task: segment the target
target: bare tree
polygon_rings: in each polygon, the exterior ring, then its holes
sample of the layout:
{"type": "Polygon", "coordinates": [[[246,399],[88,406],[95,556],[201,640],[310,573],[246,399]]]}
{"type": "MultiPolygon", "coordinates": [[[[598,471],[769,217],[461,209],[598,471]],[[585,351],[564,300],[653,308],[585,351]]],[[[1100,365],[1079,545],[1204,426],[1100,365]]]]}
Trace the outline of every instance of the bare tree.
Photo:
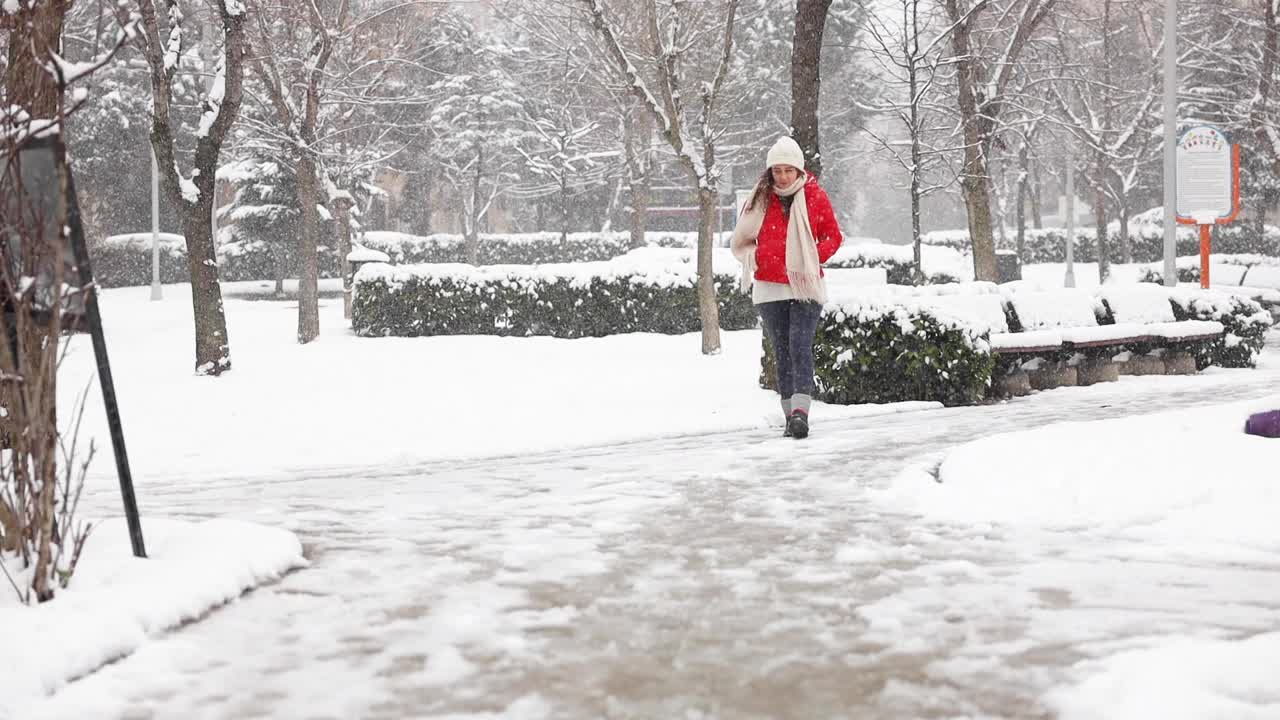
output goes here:
{"type": "Polygon", "coordinates": [[[1011,82],[1018,71],[1020,57],[1033,35],[1056,5],[1056,0],[975,0],[943,0],[943,6],[953,27],[949,34],[956,68],[957,98],[964,143],[964,163],[961,186],[966,206],[976,280],[997,280],[991,208],[991,184],[988,172],[988,155],[997,132],[1011,82]],[[984,54],[992,46],[998,50],[994,57],[984,54]]]}
{"type": "Polygon", "coordinates": [[[1280,110],[1272,107],[1280,105],[1277,99],[1280,95],[1276,88],[1280,71],[1280,8],[1275,0],[1256,0],[1255,4],[1261,11],[1261,25],[1262,37],[1260,65],[1257,75],[1257,90],[1251,101],[1249,116],[1253,132],[1260,147],[1269,151],[1273,166],[1272,174],[1280,177],[1280,122],[1276,121],[1280,114],[1280,110]]]}
{"type": "MultiPolygon", "coordinates": [[[[1110,275],[1110,246],[1106,220],[1108,199],[1115,198],[1121,215],[1127,215],[1127,196],[1136,180],[1136,167],[1150,161],[1152,140],[1157,132],[1155,110],[1159,100],[1162,44],[1147,34],[1148,43],[1119,42],[1120,38],[1141,37],[1142,6],[1119,6],[1112,0],[1101,0],[1100,16],[1058,23],[1058,44],[1066,81],[1049,85],[1063,128],[1084,144],[1088,154],[1084,175],[1092,192],[1099,279],[1105,281],[1110,275]],[[1126,73],[1116,73],[1116,67],[1126,68],[1126,73]]],[[[1126,233],[1121,236],[1121,263],[1133,261],[1126,233]]]]}
{"type": "MultiPolygon", "coordinates": [[[[136,0],[143,27],[136,40],[149,66],[152,96],[151,141],[159,169],[161,186],[174,207],[180,208],[187,251],[195,329],[195,369],[200,374],[219,375],[232,367],[211,221],[218,159],[241,106],[245,49],[245,7],[240,0],[215,0],[213,8],[221,49],[209,91],[204,95],[190,174],[180,171],[174,98],[182,60],[188,48],[190,27],[177,0],[165,0],[164,14],[158,12],[153,0],[136,0]]],[[[125,5],[115,6],[118,17],[127,21],[125,5]]]]}
{"type": "Polygon", "coordinates": [[[0,11],[0,27],[10,30],[8,63],[0,96],[0,306],[0,407],[0,445],[6,450],[0,457],[0,571],[22,602],[51,600],[57,588],[67,585],[90,529],[74,520],[85,469],[94,452],[76,469],[74,441],[83,403],[68,434],[58,432],[57,375],[63,331],[76,329],[84,315],[86,294],[93,288],[80,284],[70,242],[70,227],[78,224],[63,137],[67,118],[78,104],[66,91],[70,83],[88,76],[108,62],[135,27],[129,22],[108,51],[80,65],[64,61],[61,35],[70,3],[38,2],[5,5],[0,11]],[[13,555],[28,576],[20,580],[9,574],[8,556],[13,555]]]}
{"type": "Polygon", "coordinates": [[[896,134],[885,135],[869,128],[863,130],[908,173],[915,281],[923,282],[921,250],[921,202],[927,195],[952,185],[957,177],[954,171],[947,171],[946,160],[954,149],[932,147],[928,119],[931,114],[930,100],[940,79],[939,66],[943,57],[940,47],[946,40],[946,27],[940,32],[932,29],[932,10],[927,0],[900,0],[901,18],[886,14],[870,18],[868,29],[870,40],[869,53],[880,73],[885,95],[866,105],[876,118],[890,116],[897,120],[906,135],[906,150],[896,134]]]}
{"type": "MultiPolygon", "coordinates": [[[[319,220],[317,206],[321,200],[320,157],[317,130],[328,62],[332,56],[336,39],[348,30],[349,8],[347,0],[337,0],[337,8],[321,8],[320,3],[303,0],[289,0],[281,4],[267,6],[255,1],[253,5],[256,23],[251,34],[253,51],[251,65],[274,110],[278,131],[284,135],[294,171],[300,213],[298,318],[297,337],[299,343],[307,343],[319,336],[318,279],[319,275],[318,250],[319,220]],[[309,37],[300,38],[302,47],[293,46],[299,26],[309,29],[309,37]]],[[[327,205],[328,191],[323,196],[327,205]]]]}
{"type": "Polygon", "coordinates": [[[602,0],[582,0],[616,70],[624,75],[629,89],[652,116],[690,181],[699,202],[699,228],[697,262],[699,307],[702,330],[702,353],[711,354],[720,352],[719,317],[712,262],[712,249],[719,193],[716,148],[716,104],[726,80],[733,57],[733,40],[738,0],[703,4],[694,9],[687,0],[673,0],[659,8],[658,0],[647,0],[648,44],[655,52],[627,49],[602,0]],[[707,34],[718,33],[717,57],[698,58],[694,52],[707,34]],[[687,98],[698,97],[701,107],[690,109],[687,98]],[[652,79],[642,74],[636,63],[643,66],[652,79]]]}

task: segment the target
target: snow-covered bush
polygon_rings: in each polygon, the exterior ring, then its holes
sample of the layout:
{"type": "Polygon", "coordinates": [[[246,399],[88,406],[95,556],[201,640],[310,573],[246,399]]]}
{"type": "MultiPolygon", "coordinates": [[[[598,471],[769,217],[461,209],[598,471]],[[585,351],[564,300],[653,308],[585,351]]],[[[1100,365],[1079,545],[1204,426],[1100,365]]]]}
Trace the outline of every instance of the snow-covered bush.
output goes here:
{"type": "MultiPolygon", "coordinates": [[[[90,246],[91,265],[96,281],[102,287],[140,286],[150,284],[152,273],[152,233],[146,232],[110,236],[90,246]]],[[[160,233],[160,278],[162,283],[188,282],[189,278],[185,240],[181,235],[170,233],[160,233]]]]}
{"type": "MultiPolygon", "coordinates": [[[[1275,257],[1280,255],[1280,228],[1268,225],[1260,236],[1252,224],[1234,224],[1214,228],[1213,249],[1224,254],[1253,254],[1275,257]]],[[[1037,229],[1028,228],[1025,235],[1022,262],[1028,264],[1065,262],[1066,229],[1059,227],[1037,229]]],[[[1129,238],[1132,260],[1136,262],[1156,262],[1162,258],[1164,245],[1162,222],[1147,222],[1149,212],[1134,217],[1129,228],[1129,238]]],[[[971,252],[968,232],[964,230],[948,230],[925,233],[921,240],[926,245],[951,248],[967,254],[971,252]]],[[[1075,228],[1074,260],[1078,262],[1097,262],[1096,232],[1090,224],[1075,228]]],[[[1177,251],[1179,255],[1197,254],[1199,250],[1198,232],[1192,226],[1179,226],[1177,233],[1177,251]]],[[[1122,261],[1118,224],[1113,223],[1108,230],[1110,261],[1117,263],[1122,261]]],[[[995,242],[997,250],[1015,250],[1016,234],[1007,230],[1003,239],[997,234],[995,242]]]]}
{"type": "MultiPolygon", "coordinates": [[[[661,251],[602,262],[532,266],[520,265],[475,266],[454,264],[396,266],[370,263],[357,273],[352,315],[353,331],[362,336],[411,336],[469,334],[515,336],[544,335],[566,338],[593,337],[635,332],[675,334],[697,331],[700,326],[696,289],[696,271],[693,262],[664,255],[668,252],[690,256],[688,251],[661,251]]],[[[728,271],[731,256],[716,275],[722,329],[744,329],[756,326],[757,316],[749,295],[738,291],[736,275],[728,271]]]]}
{"type": "MultiPolygon", "coordinates": [[[[869,244],[846,244],[825,263],[825,267],[834,269],[851,268],[882,268],[886,270],[888,283],[898,285],[914,285],[914,256],[912,246],[906,245],[869,244]]],[[[922,263],[924,267],[925,283],[934,284],[958,282],[964,276],[966,261],[959,251],[946,247],[922,246],[922,263]]]]}
{"type": "MultiPolygon", "coordinates": [[[[277,280],[280,266],[279,244],[255,238],[245,240],[233,240],[221,243],[217,250],[220,281],[277,280]]],[[[320,278],[338,277],[337,254],[333,245],[319,244],[317,249],[320,278]]],[[[297,277],[296,247],[284,253],[284,277],[297,277]]],[[[324,236],[329,237],[332,223],[325,222],[324,236]]]]}
{"type": "MultiPolygon", "coordinates": [[[[538,264],[603,261],[620,256],[635,248],[628,232],[596,232],[570,233],[563,242],[559,233],[541,232],[518,234],[479,234],[479,265],[538,264]]],[[[360,242],[366,247],[387,253],[395,264],[466,263],[465,240],[463,235],[445,234],[418,236],[386,231],[367,231],[362,234],[360,242]]],[[[645,245],[653,247],[688,248],[696,245],[696,233],[646,232],[645,245]]]]}
{"type": "MultiPolygon", "coordinates": [[[[147,232],[110,236],[90,247],[92,267],[96,282],[103,287],[145,286],[151,284],[152,262],[152,234],[147,232]]],[[[224,233],[224,241],[218,247],[219,279],[223,281],[276,280],[278,245],[257,239],[227,240],[224,233]]],[[[182,236],[170,233],[161,233],[160,276],[162,283],[189,283],[186,246],[182,236]]],[[[318,248],[321,277],[336,277],[337,255],[331,246],[322,245],[318,248]]]]}
{"type": "Polygon", "coordinates": [[[827,304],[815,338],[815,371],[819,399],[836,404],[877,403],[916,400],[940,401],[949,405],[980,402],[989,389],[995,361],[983,336],[986,329],[970,320],[954,317],[937,307],[906,300],[868,298],[827,304]]]}
{"type": "MultiPolygon", "coordinates": [[[[1226,254],[1212,253],[1210,257],[1210,273],[1214,284],[1240,285],[1246,274],[1245,271],[1257,265],[1270,266],[1280,266],[1280,257],[1272,257],[1256,254],[1226,254]],[[1228,266],[1225,273],[1220,271],[1220,266],[1228,266]]],[[[1201,272],[1201,261],[1198,254],[1175,258],[1175,265],[1178,282],[1199,283],[1201,272]]],[[[1140,269],[1138,282],[1163,283],[1163,261],[1140,269]]]]}
{"type": "Polygon", "coordinates": [[[1170,288],[1170,297],[1177,320],[1211,320],[1221,322],[1225,330],[1224,338],[1196,347],[1197,366],[1202,369],[1211,365],[1232,368],[1251,368],[1256,366],[1256,358],[1265,344],[1265,335],[1272,323],[1272,317],[1260,304],[1246,297],[1219,291],[1187,288],[1170,288]]]}

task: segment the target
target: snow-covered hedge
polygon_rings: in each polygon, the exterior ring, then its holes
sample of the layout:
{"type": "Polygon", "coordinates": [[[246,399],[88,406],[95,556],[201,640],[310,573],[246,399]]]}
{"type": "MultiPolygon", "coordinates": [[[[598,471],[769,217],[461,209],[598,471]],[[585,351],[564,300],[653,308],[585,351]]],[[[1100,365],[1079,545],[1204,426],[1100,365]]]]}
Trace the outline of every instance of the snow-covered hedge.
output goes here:
{"type": "MultiPolygon", "coordinates": [[[[1213,283],[1237,286],[1245,284],[1248,271],[1256,266],[1271,267],[1280,267],[1280,257],[1272,257],[1256,254],[1228,254],[1212,253],[1210,257],[1210,273],[1213,283]]],[[[1176,258],[1175,265],[1178,282],[1199,283],[1201,274],[1201,258],[1196,254],[1176,258]]],[[[1140,282],[1163,283],[1163,261],[1140,269],[1138,278],[1140,282]]]]}
{"type": "Polygon", "coordinates": [[[870,297],[828,303],[815,338],[815,371],[819,399],[834,403],[879,403],[914,400],[939,401],[949,405],[974,403],[985,397],[990,384],[995,361],[979,327],[933,306],[917,302],[870,297]]]}
{"type": "MultiPolygon", "coordinates": [[[[993,377],[1026,359],[993,354],[989,342],[993,334],[1032,331],[1046,326],[1210,320],[1221,322],[1227,331],[1223,339],[1201,342],[1190,348],[1200,366],[1253,367],[1272,318],[1256,301],[1222,292],[1146,285],[1106,286],[1096,291],[1058,289],[1048,293],[1028,283],[967,283],[916,288],[889,287],[860,289],[828,302],[815,339],[815,367],[819,397],[827,402],[850,403],[926,400],[958,405],[980,401],[991,391],[993,377]],[[1016,303],[1025,316],[1020,318],[1013,311],[1015,297],[1023,301],[1016,303]],[[1068,304],[1075,315],[1063,315],[1068,304]]],[[[1116,346],[1115,353],[1130,350],[1149,351],[1152,347],[1132,348],[1116,346]]]]}
{"type": "MultiPolygon", "coordinates": [[[[150,284],[152,271],[152,234],[147,232],[111,236],[91,245],[90,250],[92,269],[97,283],[103,287],[115,287],[150,284]]],[[[181,235],[160,232],[160,278],[163,283],[187,282],[189,278],[185,240],[181,235]]]]}
{"type": "MultiPolygon", "coordinates": [[[[1268,225],[1260,235],[1252,223],[1238,223],[1215,228],[1212,243],[1215,251],[1227,254],[1255,254],[1275,257],[1280,255],[1280,228],[1268,225]]],[[[1154,262],[1162,259],[1164,245],[1162,219],[1151,219],[1152,210],[1133,218],[1128,229],[1132,261],[1137,262],[1154,262]]],[[[1023,264],[1065,262],[1066,229],[1060,226],[1040,229],[1028,228],[1024,238],[1023,264]]],[[[951,248],[967,254],[971,252],[968,230],[946,230],[926,233],[922,236],[922,244],[951,248]]],[[[1076,240],[1073,258],[1079,262],[1096,262],[1098,257],[1096,246],[1096,231],[1089,225],[1075,228],[1076,240]]],[[[1177,233],[1177,250],[1179,255],[1197,254],[1199,250],[1198,230],[1190,226],[1179,226],[1177,233]]],[[[1112,222],[1108,230],[1110,261],[1117,263],[1122,261],[1118,225],[1112,222]]],[[[1003,241],[998,233],[995,238],[997,250],[1014,250],[1016,246],[1016,232],[1007,229],[1003,241]]]]}
{"type": "MultiPolygon", "coordinates": [[[[592,337],[634,332],[677,334],[695,331],[700,327],[696,289],[696,268],[690,251],[645,248],[611,261],[568,264],[474,266],[458,264],[437,264],[398,266],[377,263],[364,266],[356,275],[352,319],[353,330],[360,336],[410,336],[467,334],[516,336],[543,335],[567,338],[592,337]]],[[[750,297],[737,289],[736,263],[726,250],[718,250],[715,266],[722,329],[744,329],[756,326],[757,316],[750,297]]]]}
{"type": "MultiPolygon", "coordinates": [[[[560,233],[543,232],[519,234],[480,234],[478,240],[478,265],[539,264],[602,261],[620,256],[636,248],[628,232],[592,232],[570,233],[562,243],[560,233]]],[[[463,235],[443,234],[419,236],[387,231],[368,231],[362,234],[361,243],[366,247],[387,253],[395,264],[466,263],[465,241],[463,235]]],[[[645,247],[690,248],[696,245],[697,233],[651,232],[645,235],[645,247]]]]}
{"type": "MultiPolygon", "coordinates": [[[[914,284],[913,269],[915,264],[912,246],[846,242],[836,254],[829,259],[825,266],[832,269],[851,268],[882,268],[886,270],[889,284],[906,285],[914,284]]],[[[960,252],[951,248],[932,246],[922,246],[922,262],[926,284],[955,283],[964,278],[968,263],[960,252]]]]}
{"type": "MultiPolygon", "coordinates": [[[[151,284],[152,262],[152,235],[148,232],[114,235],[94,243],[90,248],[92,267],[96,282],[103,287],[143,286],[151,284]]],[[[276,252],[280,249],[274,244],[259,240],[222,242],[217,249],[220,281],[275,280],[277,263],[276,252]]],[[[189,283],[186,245],[183,236],[171,233],[160,233],[160,278],[162,283],[189,283]]],[[[317,248],[321,277],[335,277],[337,265],[336,253],[330,246],[322,245],[317,248]]],[[[296,277],[296,251],[286,247],[283,262],[288,277],[296,277]]]]}
{"type": "Polygon", "coordinates": [[[1169,289],[1175,316],[1178,320],[1213,320],[1223,323],[1225,336],[1196,350],[1197,364],[1201,369],[1210,365],[1233,368],[1251,368],[1256,366],[1256,358],[1265,344],[1265,335],[1274,320],[1260,304],[1246,297],[1219,291],[1175,287],[1169,289]]]}

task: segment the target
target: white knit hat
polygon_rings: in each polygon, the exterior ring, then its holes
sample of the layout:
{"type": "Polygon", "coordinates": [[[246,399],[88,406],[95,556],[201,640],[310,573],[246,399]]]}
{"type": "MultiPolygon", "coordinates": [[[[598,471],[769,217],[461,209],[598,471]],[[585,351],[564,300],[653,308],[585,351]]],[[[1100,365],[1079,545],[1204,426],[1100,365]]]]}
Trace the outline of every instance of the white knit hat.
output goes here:
{"type": "Polygon", "coordinates": [[[778,139],[768,152],[766,164],[770,168],[776,165],[789,165],[803,171],[805,167],[803,152],[797,142],[790,137],[784,136],[778,139]]]}

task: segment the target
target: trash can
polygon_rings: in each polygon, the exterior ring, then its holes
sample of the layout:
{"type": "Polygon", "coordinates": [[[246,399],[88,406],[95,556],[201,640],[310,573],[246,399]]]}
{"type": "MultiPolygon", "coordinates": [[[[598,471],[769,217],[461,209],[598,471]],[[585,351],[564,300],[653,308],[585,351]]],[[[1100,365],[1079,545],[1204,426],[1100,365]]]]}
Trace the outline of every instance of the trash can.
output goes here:
{"type": "Polygon", "coordinates": [[[1003,283],[1022,279],[1021,274],[1020,260],[1015,251],[1009,250],[1002,250],[996,252],[995,258],[996,262],[996,267],[997,283],[1003,283]]]}

